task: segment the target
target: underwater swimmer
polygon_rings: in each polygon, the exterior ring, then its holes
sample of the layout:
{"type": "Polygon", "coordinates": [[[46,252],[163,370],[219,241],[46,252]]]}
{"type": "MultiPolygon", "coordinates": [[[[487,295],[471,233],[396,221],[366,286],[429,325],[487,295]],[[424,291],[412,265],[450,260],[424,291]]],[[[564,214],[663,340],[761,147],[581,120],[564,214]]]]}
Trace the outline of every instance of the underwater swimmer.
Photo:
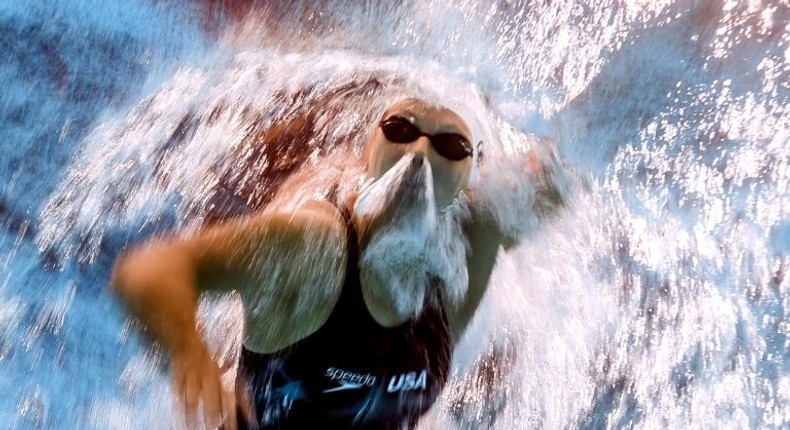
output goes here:
{"type": "Polygon", "coordinates": [[[464,196],[476,155],[470,129],[454,111],[417,99],[408,99],[389,107],[373,130],[366,149],[367,172],[373,182],[346,202],[309,201],[296,209],[268,208],[260,213],[211,226],[189,236],[174,236],[138,246],[125,253],[116,264],[111,284],[131,311],[170,353],[174,389],[191,417],[202,402],[205,424],[210,428],[411,428],[431,406],[446,383],[453,349],[477,308],[489,282],[499,248],[507,240],[492,218],[453,209],[464,196]],[[199,293],[210,290],[239,291],[244,308],[245,322],[236,393],[222,388],[219,369],[196,330],[196,310],[199,293]],[[275,284],[274,290],[261,286],[275,284]]]}

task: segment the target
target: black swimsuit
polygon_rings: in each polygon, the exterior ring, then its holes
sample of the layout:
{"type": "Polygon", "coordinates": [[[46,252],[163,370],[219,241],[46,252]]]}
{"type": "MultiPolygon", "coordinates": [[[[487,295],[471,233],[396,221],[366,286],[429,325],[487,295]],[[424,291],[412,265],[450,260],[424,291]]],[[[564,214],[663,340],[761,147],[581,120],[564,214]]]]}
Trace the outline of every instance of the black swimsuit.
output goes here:
{"type": "Polygon", "coordinates": [[[392,328],[381,327],[371,316],[363,299],[359,276],[357,240],[352,224],[348,222],[348,261],[343,289],[336,305],[326,323],[313,334],[282,350],[269,354],[261,354],[243,348],[239,368],[240,382],[251,388],[259,427],[265,429],[397,429],[414,427],[419,419],[435,401],[447,379],[450,361],[450,336],[441,298],[439,285],[432,285],[422,313],[418,317],[392,328]]]}

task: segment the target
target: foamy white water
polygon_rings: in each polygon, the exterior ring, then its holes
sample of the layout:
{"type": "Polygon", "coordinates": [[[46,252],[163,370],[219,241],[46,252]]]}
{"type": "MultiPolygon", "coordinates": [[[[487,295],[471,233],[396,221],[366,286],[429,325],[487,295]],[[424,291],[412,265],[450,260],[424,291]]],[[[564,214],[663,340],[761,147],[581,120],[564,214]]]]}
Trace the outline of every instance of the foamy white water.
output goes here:
{"type": "MultiPolygon", "coordinates": [[[[546,5],[467,1],[400,2],[368,8],[341,0],[320,8],[289,2],[223,14],[200,3],[181,5],[137,1],[97,6],[85,1],[63,0],[26,4],[0,3],[0,81],[4,85],[0,102],[0,227],[0,428],[180,428],[161,359],[128,324],[106,286],[111,262],[126,243],[265,205],[277,184],[260,183],[256,172],[288,174],[313,167],[317,194],[325,182],[341,176],[349,189],[359,185],[359,173],[325,161],[324,154],[343,150],[344,159],[358,158],[368,125],[389,102],[412,94],[439,100],[467,118],[484,150],[475,185],[489,194],[494,215],[525,240],[500,258],[491,289],[457,354],[452,382],[421,428],[780,428],[790,426],[790,284],[785,275],[790,264],[790,153],[788,149],[789,7],[781,2],[552,2],[546,5]],[[523,209],[531,191],[516,162],[535,141],[527,135],[552,141],[567,208],[542,225],[523,209]],[[330,94],[327,111],[343,112],[329,119],[319,116],[317,137],[292,153],[265,153],[253,144],[261,129],[330,94]],[[501,365],[474,374],[475,361],[490,356],[501,365]],[[277,164],[301,156],[305,163],[277,164]]],[[[232,355],[221,338],[234,324],[232,299],[206,301],[202,313],[218,327],[206,334],[220,355],[232,355]]]]}

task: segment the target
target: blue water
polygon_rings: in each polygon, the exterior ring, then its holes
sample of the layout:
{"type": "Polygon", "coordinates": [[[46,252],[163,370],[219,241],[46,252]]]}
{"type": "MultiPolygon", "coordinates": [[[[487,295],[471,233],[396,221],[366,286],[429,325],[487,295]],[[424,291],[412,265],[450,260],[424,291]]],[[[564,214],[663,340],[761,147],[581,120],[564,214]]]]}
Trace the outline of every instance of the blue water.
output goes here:
{"type": "MultiPolygon", "coordinates": [[[[551,2],[406,1],[366,8],[351,1],[292,3],[224,10],[201,3],[134,1],[100,4],[77,0],[0,2],[0,146],[0,428],[179,428],[161,353],[142,339],[106,288],[111,263],[127,243],[177,228],[191,228],[211,216],[217,184],[235,183],[265,201],[267,189],[255,186],[248,166],[234,164],[251,126],[293,113],[301,102],[377,79],[384,89],[351,95],[346,114],[326,128],[325,150],[360,147],[359,125],[387,100],[417,93],[446,101],[469,119],[487,144],[477,183],[491,194],[502,223],[525,234],[522,244],[500,258],[490,291],[457,354],[452,382],[420,428],[785,428],[790,426],[790,199],[789,97],[790,67],[790,7],[777,1],[551,2]],[[526,133],[548,140],[557,154],[566,207],[555,219],[539,225],[519,212],[518,194],[501,191],[519,177],[511,161],[526,133]],[[494,355],[503,363],[484,378],[472,371],[480,357],[494,355]]],[[[202,303],[203,320],[221,321],[234,306],[221,298],[202,303]]],[[[216,350],[224,346],[216,329],[205,334],[216,350]]],[[[235,211],[251,210],[255,202],[236,202],[235,211]]]]}

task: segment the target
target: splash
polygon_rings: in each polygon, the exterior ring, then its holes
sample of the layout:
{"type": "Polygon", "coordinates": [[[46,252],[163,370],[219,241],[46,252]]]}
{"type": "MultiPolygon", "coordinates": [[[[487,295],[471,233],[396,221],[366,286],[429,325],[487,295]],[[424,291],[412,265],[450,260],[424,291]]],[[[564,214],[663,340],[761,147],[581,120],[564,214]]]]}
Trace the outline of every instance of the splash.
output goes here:
{"type": "MultiPolygon", "coordinates": [[[[612,2],[402,1],[373,6],[345,0],[320,9],[302,2],[273,2],[208,14],[206,5],[140,1],[96,8],[88,1],[62,1],[0,6],[0,43],[10,59],[2,65],[0,191],[0,393],[0,428],[145,428],[183,425],[172,400],[161,353],[146,344],[105,289],[111,261],[129,243],[257,210],[273,202],[295,205],[336,192],[339,198],[364,187],[363,148],[370,126],[389,103],[413,95],[439,102],[461,114],[484,154],[472,185],[487,195],[487,212],[521,242],[500,255],[490,290],[455,356],[454,376],[441,400],[421,424],[420,428],[782,428],[790,423],[790,287],[786,275],[790,262],[788,119],[788,7],[780,2],[612,2]],[[536,148],[549,176],[558,184],[563,208],[549,219],[529,211],[539,190],[539,178],[526,176],[522,166],[536,148]],[[312,132],[309,140],[284,128],[277,137],[265,131],[298,117],[312,132]]],[[[222,334],[238,331],[238,304],[234,298],[210,298],[201,304],[206,339],[218,358],[232,367],[233,354],[222,334]]]]}

